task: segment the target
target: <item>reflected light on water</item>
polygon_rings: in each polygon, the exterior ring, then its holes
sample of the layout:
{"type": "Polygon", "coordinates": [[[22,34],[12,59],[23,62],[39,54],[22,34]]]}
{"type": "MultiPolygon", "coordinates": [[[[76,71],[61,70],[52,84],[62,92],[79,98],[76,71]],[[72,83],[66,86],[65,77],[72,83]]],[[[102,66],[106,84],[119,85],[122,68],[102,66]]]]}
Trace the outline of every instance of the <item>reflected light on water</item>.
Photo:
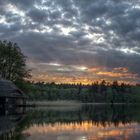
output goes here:
{"type": "Polygon", "coordinates": [[[38,139],[45,140],[44,138],[51,140],[95,140],[112,139],[113,137],[113,140],[130,140],[130,139],[133,135],[134,134],[139,134],[140,130],[140,128],[136,126],[139,124],[135,123],[127,124],[123,125],[121,122],[116,128],[113,124],[107,124],[105,128],[103,125],[97,125],[94,123],[90,121],[84,121],[80,123],[63,123],[47,124],[37,125],[35,124],[23,132],[25,134],[29,134],[30,137],[28,137],[32,140],[33,138],[34,140],[38,139]]]}

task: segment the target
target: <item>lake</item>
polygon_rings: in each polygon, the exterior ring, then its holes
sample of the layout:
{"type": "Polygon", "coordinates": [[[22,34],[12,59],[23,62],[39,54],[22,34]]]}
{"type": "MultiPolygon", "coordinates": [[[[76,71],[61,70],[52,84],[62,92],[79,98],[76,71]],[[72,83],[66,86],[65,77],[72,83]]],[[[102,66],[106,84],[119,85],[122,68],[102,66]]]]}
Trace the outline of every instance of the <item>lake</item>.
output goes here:
{"type": "Polygon", "coordinates": [[[35,108],[26,110],[26,112],[22,113],[17,113],[5,115],[1,114],[0,119],[0,140],[140,140],[140,106],[136,105],[113,105],[115,106],[107,105],[82,105],[80,106],[61,106],[59,107],[55,106],[51,106],[39,108],[35,108]]]}

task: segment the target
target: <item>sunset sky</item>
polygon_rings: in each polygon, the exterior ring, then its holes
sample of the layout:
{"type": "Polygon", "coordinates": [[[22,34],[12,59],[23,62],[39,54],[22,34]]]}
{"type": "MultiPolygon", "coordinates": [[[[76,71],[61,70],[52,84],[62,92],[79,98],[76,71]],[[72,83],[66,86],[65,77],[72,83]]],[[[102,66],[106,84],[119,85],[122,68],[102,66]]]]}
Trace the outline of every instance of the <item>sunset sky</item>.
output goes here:
{"type": "Polygon", "coordinates": [[[5,40],[17,42],[25,56],[27,56],[27,62],[28,68],[32,70],[32,80],[38,81],[64,83],[79,83],[81,82],[85,84],[104,79],[108,81],[118,80],[132,83],[136,83],[140,82],[140,0],[0,0],[0,40],[5,40]]]}

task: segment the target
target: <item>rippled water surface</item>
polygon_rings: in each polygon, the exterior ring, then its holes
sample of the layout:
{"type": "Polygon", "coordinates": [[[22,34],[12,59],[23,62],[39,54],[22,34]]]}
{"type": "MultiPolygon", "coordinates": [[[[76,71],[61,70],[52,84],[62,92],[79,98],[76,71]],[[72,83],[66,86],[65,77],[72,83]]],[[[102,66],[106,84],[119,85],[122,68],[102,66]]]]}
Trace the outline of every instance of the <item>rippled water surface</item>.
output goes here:
{"type": "Polygon", "coordinates": [[[61,107],[54,107],[36,108],[29,111],[23,115],[18,115],[0,116],[0,120],[4,124],[0,124],[0,128],[1,134],[0,139],[9,140],[66,140],[140,140],[140,111],[139,106],[134,106],[118,105],[114,106],[106,105],[83,105],[85,106],[61,107]],[[9,121],[7,125],[6,120],[9,121]]]}

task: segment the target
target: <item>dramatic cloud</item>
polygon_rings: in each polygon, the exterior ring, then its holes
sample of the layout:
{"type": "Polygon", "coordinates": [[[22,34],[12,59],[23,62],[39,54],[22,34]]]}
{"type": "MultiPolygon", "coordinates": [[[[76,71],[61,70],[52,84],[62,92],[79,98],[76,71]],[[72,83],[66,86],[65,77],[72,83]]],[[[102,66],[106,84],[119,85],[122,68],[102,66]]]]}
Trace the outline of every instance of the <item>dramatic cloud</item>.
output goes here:
{"type": "Polygon", "coordinates": [[[140,1],[138,0],[90,0],[26,0],[22,1],[16,0],[0,0],[0,36],[1,40],[10,40],[18,43],[24,53],[28,58],[28,66],[32,69],[33,79],[45,81],[68,82],[79,82],[88,83],[97,80],[105,79],[109,81],[116,80],[130,82],[140,82],[140,1]]]}

